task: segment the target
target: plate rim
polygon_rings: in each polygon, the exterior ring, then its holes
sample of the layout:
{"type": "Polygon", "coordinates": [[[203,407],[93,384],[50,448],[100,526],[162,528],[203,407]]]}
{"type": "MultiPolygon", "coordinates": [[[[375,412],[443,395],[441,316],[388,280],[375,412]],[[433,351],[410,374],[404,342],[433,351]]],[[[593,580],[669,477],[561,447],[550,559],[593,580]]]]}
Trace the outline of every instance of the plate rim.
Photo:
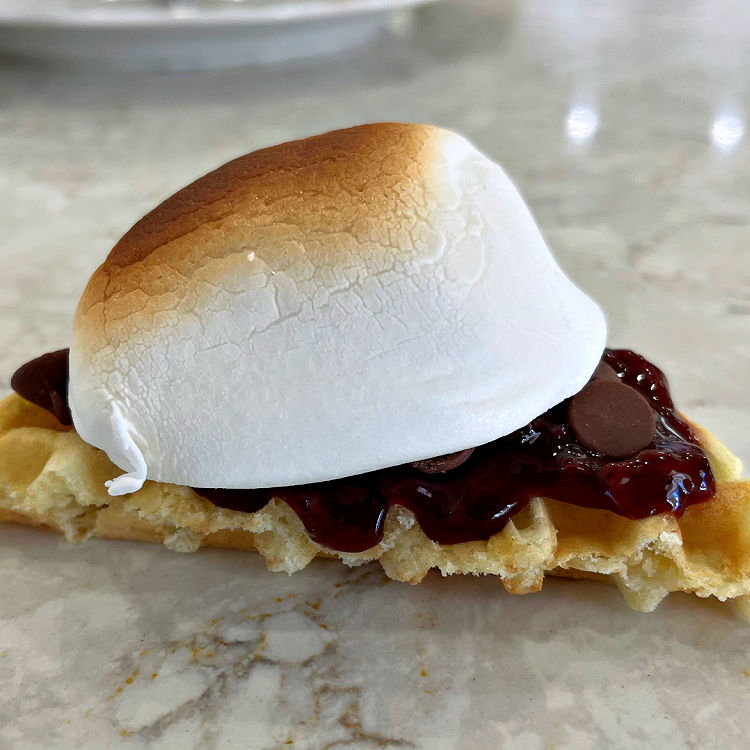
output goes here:
{"type": "Polygon", "coordinates": [[[22,27],[40,29],[110,29],[161,28],[180,29],[241,24],[256,25],[336,18],[360,14],[400,10],[436,2],[438,0],[312,0],[308,2],[289,0],[283,3],[267,2],[258,5],[233,7],[220,9],[216,8],[176,10],[165,7],[146,9],[125,8],[93,9],[76,9],[30,12],[0,8],[0,27],[22,27]]]}

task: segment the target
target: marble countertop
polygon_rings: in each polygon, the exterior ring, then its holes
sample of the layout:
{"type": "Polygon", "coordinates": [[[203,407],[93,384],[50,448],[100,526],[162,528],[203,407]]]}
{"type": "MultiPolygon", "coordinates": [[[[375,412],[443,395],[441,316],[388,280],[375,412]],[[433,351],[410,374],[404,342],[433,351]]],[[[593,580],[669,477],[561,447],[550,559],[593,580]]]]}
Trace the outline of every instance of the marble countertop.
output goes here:
{"type": "MultiPolygon", "coordinates": [[[[636,348],[667,370],[680,408],[713,431],[750,465],[750,133],[750,15],[739,1],[620,2],[468,0],[425,7],[376,46],[335,60],[209,73],[109,74],[4,66],[0,71],[0,393],[7,393],[12,369],[38,353],[67,345],[75,302],[90,272],[133,221],[176,188],[235,155],[286,139],[364,121],[392,119],[435,122],[464,132],[507,169],[522,190],[565,270],[605,308],[612,344],[636,348]]],[[[324,560],[293,576],[267,573],[261,558],[217,549],[182,555],[151,545],[97,541],[76,547],[38,530],[7,525],[0,529],[0,745],[4,748],[283,748],[359,750],[402,748],[745,748],[750,730],[750,632],[731,606],[673,594],[650,616],[631,612],[614,589],[593,582],[547,581],[541,594],[512,598],[492,579],[429,577],[417,587],[388,582],[376,566],[352,570],[324,560]]]]}

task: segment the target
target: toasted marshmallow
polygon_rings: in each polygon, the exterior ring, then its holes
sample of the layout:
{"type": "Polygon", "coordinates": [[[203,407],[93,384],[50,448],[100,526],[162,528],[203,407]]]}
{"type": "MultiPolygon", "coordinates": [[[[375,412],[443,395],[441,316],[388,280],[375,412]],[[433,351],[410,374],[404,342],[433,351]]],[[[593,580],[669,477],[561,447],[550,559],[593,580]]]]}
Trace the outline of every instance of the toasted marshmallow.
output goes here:
{"type": "Polygon", "coordinates": [[[146,479],[198,487],[253,488],[294,485],[345,477],[481,445],[514,431],[583,387],[599,362],[607,332],[602,312],[558,267],[518,191],[502,170],[458,134],[424,125],[376,124],[339,131],[262,150],[230,162],[167,199],[126,234],[91,278],[77,309],[70,359],[70,401],[75,427],[83,439],[102,449],[127,473],[108,484],[112,495],[136,491],[146,479]]]}

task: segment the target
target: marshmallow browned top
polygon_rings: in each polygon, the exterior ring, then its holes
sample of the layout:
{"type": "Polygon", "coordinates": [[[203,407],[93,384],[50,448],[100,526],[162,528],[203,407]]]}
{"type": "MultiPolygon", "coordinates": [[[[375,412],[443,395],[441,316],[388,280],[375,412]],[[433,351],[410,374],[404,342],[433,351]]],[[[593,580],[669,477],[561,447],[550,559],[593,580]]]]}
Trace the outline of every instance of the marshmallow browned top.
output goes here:
{"type": "Polygon", "coordinates": [[[77,308],[71,352],[70,402],[76,428],[85,440],[105,450],[128,474],[110,483],[112,495],[135,491],[146,478],[200,487],[268,487],[326,480],[466,449],[508,433],[582,388],[600,360],[606,326],[600,309],[568,280],[556,264],[523,201],[504,172],[459,135],[430,126],[387,123],[360,126],[260,150],[224,165],[169,198],[130,229],[93,275],[77,308]]]}

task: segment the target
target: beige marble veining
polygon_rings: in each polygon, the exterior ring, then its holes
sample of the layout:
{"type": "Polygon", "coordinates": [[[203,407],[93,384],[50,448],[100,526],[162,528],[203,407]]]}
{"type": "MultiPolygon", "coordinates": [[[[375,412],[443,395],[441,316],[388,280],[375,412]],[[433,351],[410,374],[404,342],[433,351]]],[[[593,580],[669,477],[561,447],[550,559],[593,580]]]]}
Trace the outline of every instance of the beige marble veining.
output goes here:
{"type": "MultiPolygon", "coordinates": [[[[680,407],[718,435],[750,466],[750,133],[750,18],[740,1],[626,2],[464,0],[425,8],[399,33],[342,60],[193,74],[89,74],[8,66],[0,67],[0,392],[7,392],[14,367],[40,352],[67,345],[74,304],[92,269],[134,220],[173,190],[234,155],[282,140],[357,122],[392,119],[432,122],[463,131],[513,175],[567,273],[605,307],[612,343],[640,350],[667,370],[680,407]]],[[[5,526],[0,533],[0,747],[17,748],[423,748],[745,748],[750,730],[750,632],[730,606],[673,594],[650,616],[629,611],[615,590],[590,582],[547,581],[541,594],[513,599],[492,579],[429,577],[417,587],[386,582],[377,568],[352,569],[321,561],[293,577],[267,573],[259,557],[211,549],[183,556],[155,546],[97,541],[78,547],[35,530],[5,526]]]]}

